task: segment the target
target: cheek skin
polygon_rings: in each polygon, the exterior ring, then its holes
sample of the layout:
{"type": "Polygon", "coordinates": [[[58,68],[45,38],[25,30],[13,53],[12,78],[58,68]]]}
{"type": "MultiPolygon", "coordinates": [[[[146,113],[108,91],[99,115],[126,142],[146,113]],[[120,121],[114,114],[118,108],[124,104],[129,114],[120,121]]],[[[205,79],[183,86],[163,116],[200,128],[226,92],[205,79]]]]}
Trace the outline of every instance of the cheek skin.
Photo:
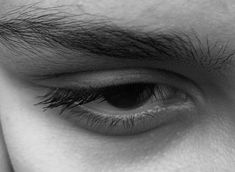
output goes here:
{"type": "Polygon", "coordinates": [[[6,147],[4,140],[2,131],[1,127],[1,123],[0,126],[0,171],[3,172],[12,172],[11,166],[9,160],[9,159],[7,152],[6,147]]]}
{"type": "Polygon", "coordinates": [[[177,170],[182,171],[199,171],[203,168],[203,171],[222,171],[226,169],[234,169],[235,152],[234,151],[234,121],[231,120],[230,112],[219,107],[217,113],[220,111],[222,115],[218,115],[213,112],[198,115],[197,119],[192,122],[184,121],[157,129],[139,136],[124,138],[99,136],[80,129],[61,119],[52,111],[44,112],[38,107],[31,105],[37,102],[34,97],[39,94],[41,89],[37,89],[25,83],[19,81],[11,75],[1,70],[0,75],[1,82],[0,87],[1,93],[0,97],[1,113],[1,121],[8,150],[12,162],[16,172],[42,172],[55,171],[59,172],[70,171],[146,171],[164,171],[169,172],[177,170]]]}

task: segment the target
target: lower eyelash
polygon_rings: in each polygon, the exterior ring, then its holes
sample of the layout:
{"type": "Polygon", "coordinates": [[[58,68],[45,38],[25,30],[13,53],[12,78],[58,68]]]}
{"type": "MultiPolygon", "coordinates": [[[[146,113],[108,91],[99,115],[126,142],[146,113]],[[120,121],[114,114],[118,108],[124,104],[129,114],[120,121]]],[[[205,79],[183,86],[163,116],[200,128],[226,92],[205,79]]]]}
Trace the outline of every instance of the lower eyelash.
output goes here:
{"type": "Polygon", "coordinates": [[[89,127],[97,127],[99,125],[106,126],[107,128],[111,128],[116,126],[121,123],[122,124],[124,128],[133,128],[135,124],[135,118],[134,116],[130,116],[125,118],[116,118],[104,116],[98,115],[94,113],[83,110],[78,111],[74,112],[76,113],[76,117],[85,118],[87,119],[87,123],[89,127]],[[77,115],[78,114],[80,115],[77,115]]]}
{"type": "Polygon", "coordinates": [[[154,121],[154,127],[159,126],[167,121],[167,119],[172,119],[173,116],[177,116],[179,113],[186,114],[193,109],[193,105],[189,102],[185,102],[181,104],[176,104],[169,107],[161,107],[159,106],[154,109],[148,110],[137,114],[123,115],[125,114],[119,115],[111,115],[91,112],[81,107],[78,107],[70,111],[68,115],[65,114],[61,116],[66,119],[67,119],[73,123],[77,124],[78,123],[82,128],[86,128],[90,130],[95,130],[96,132],[108,135],[128,135],[143,132],[152,128],[149,123],[154,121]]]}
{"type": "Polygon", "coordinates": [[[101,132],[108,135],[112,130],[112,136],[115,132],[117,136],[118,135],[122,135],[121,132],[113,131],[116,130],[125,130],[125,133],[129,132],[129,134],[136,132],[134,128],[136,127],[136,121],[142,121],[143,125],[144,124],[144,120],[148,120],[145,118],[154,118],[154,116],[149,114],[146,114],[141,117],[138,117],[138,118],[134,115],[130,115],[125,117],[119,118],[121,117],[105,116],[99,115],[95,113],[91,112],[81,109],[72,110],[72,111],[70,115],[66,117],[66,114],[64,117],[71,121],[76,123],[76,121],[78,121],[81,127],[82,120],[84,122],[83,126],[84,128],[88,128],[90,130],[96,130],[96,132],[101,132]],[[103,131],[98,131],[101,130],[103,131]]]}

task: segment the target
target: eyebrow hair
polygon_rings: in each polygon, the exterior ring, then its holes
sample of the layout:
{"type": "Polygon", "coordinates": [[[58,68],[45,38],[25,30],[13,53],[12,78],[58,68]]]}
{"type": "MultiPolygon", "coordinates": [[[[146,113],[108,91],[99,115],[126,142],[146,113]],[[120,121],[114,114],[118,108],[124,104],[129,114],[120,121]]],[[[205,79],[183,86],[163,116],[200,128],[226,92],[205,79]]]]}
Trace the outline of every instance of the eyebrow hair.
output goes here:
{"type": "Polygon", "coordinates": [[[27,51],[31,51],[27,47],[33,47],[36,53],[37,48],[47,48],[56,49],[61,48],[75,52],[82,52],[95,55],[123,59],[152,60],[181,63],[183,63],[200,66],[209,71],[214,70],[218,71],[223,69],[230,65],[235,52],[234,50],[230,51],[228,42],[224,43],[219,41],[211,42],[208,37],[202,41],[194,30],[190,34],[176,31],[161,31],[160,29],[150,32],[144,32],[137,28],[120,26],[116,25],[109,19],[88,14],[83,14],[75,15],[63,12],[58,8],[36,8],[31,6],[26,8],[13,10],[0,18],[0,43],[14,51],[16,47],[20,47],[27,51]]]}

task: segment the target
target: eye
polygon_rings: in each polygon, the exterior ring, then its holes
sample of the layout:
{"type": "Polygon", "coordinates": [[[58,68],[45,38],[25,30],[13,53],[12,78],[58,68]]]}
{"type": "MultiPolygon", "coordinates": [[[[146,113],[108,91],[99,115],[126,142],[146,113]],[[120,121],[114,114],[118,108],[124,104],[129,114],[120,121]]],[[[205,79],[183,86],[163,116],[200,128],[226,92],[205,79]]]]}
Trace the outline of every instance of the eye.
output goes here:
{"type": "Polygon", "coordinates": [[[160,84],[137,83],[133,84],[129,84],[108,87],[103,90],[100,96],[100,98],[95,101],[90,102],[83,105],[81,107],[89,109],[93,109],[99,111],[109,111],[109,113],[115,113],[111,111],[129,112],[136,111],[140,109],[144,109],[147,106],[155,106],[155,108],[158,106],[165,107],[171,104],[182,102],[186,102],[187,98],[186,94],[182,93],[177,89],[166,85],[160,84]]]}
{"type": "Polygon", "coordinates": [[[44,104],[46,109],[60,107],[62,116],[78,126],[94,132],[109,135],[131,135],[141,133],[156,128],[172,119],[178,115],[186,114],[191,112],[194,106],[189,96],[179,89],[165,84],[143,83],[130,83],[128,84],[124,84],[102,88],[93,88],[73,90],[57,88],[58,89],[51,89],[47,94],[42,97],[44,99],[38,104],[44,104]]]}
{"type": "Polygon", "coordinates": [[[166,85],[146,84],[141,83],[137,84],[133,84],[123,85],[112,87],[107,88],[104,92],[101,98],[95,101],[82,105],[79,110],[74,109],[74,113],[88,113],[92,122],[86,121],[86,125],[82,126],[86,128],[88,126],[98,132],[115,135],[127,135],[141,133],[152,129],[156,127],[177,115],[179,112],[184,113],[189,110],[192,104],[189,103],[189,97],[178,89],[166,85]]]}
{"type": "Polygon", "coordinates": [[[192,81],[180,75],[168,71],[148,69],[121,69],[123,70],[96,71],[58,76],[53,78],[49,78],[38,81],[38,84],[47,88],[46,94],[40,97],[41,101],[37,104],[43,105],[45,110],[57,108],[61,110],[60,115],[63,119],[67,120],[76,126],[98,134],[109,135],[132,135],[141,133],[155,129],[166,124],[169,124],[178,119],[193,119],[197,115],[204,104],[204,97],[200,88],[192,81]]]}

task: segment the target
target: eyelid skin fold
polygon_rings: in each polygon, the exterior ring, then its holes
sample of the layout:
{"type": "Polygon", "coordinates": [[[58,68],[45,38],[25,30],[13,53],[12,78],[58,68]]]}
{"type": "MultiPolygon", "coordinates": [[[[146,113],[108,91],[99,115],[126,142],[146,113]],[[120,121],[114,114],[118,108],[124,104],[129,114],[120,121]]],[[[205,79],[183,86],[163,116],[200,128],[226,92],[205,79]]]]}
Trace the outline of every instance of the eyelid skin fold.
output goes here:
{"type": "Polygon", "coordinates": [[[39,79],[34,81],[37,85],[48,88],[54,88],[77,89],[90,88],[88,87],[96,88],[100,88],[115,85],[134,83],[152,83],[165,84],[182,90],[192,96],[193,100],[197,102],[204,102],[203,96],[204,98],[203,92],[197,84],[181,75],[166,71],[162,70],[150,69],[140,68],[142,69],[137,69],[122,69],[116,70],[96,71],[75,73],[62,75],[58,75],[54,77],[46,78],[39,79]]]}

